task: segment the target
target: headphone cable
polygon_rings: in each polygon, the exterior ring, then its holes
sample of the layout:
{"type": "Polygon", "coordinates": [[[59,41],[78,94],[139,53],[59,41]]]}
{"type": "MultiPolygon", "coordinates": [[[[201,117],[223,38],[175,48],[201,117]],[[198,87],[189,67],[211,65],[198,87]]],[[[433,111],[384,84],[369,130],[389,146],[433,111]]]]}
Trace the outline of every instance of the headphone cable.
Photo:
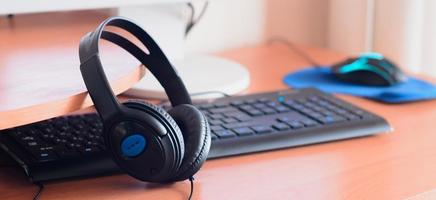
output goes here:
{"type": "Polygon", "coordinates": [[[190,176],[189,179],[191,187],[190,192],[188,199],[189,200],[193,199],[192,198],[193,193],[194,189],[194,180],[195,180],[193,176],[190,176]]]}
{"type": "Polygon", "coordinates": [[[38,189],[33,198],[33,200],[38,200],[41,195],[42,192],[44,188],[44,185],[41,183],[35,183],[36,186],[38,186],[38,189]]]}

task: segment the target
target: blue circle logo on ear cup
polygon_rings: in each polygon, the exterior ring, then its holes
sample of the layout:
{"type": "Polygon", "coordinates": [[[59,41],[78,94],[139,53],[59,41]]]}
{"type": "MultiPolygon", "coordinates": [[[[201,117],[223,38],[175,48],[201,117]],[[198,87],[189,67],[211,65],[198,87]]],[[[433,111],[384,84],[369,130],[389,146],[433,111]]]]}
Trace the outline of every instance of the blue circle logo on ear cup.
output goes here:
{"type": "Polygon", "coordinates": [[[133,134],[123,139],[121,145],[121,149],[123,156],[130,157],[135,157],[139,155],[145,150],[147,143],[146,138],[143,136],[139,134],[133,134]]]}

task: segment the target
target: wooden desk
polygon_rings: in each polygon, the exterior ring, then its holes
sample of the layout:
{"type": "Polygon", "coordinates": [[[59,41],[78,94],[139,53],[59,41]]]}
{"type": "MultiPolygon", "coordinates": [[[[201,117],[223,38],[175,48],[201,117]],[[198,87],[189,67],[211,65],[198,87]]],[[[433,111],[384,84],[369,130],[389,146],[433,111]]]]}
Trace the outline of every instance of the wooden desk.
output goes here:
{"type": "MultiPolygon", "coordinates": [[[[432,101],[401,105],[387,105],[349,96],[339,96],[385,117],[395,129],[393,133],[376,136],[289,149],[207,161],[200,173],[196,175],[194,199],[281,199],[401,199],[433,190],[436,186],[436,134],[435,130],[436,108],[436,101],[432,101]]],[[[132,200],[157,199],[186,199],[189,192],[189,182],[183,182],[167,185],[161,185],[139,182],[125,175],[110,176],[52,183],[48,183],[41,196],[41,200],[62,199],[126,199],[132,200]]],[[[284,74],[304,67],[307,63],[283,45],[278,44],[269,46],[256,46],[227,51],[219,55],[233,59],[247,66],[250,70],[252,83],[247,92],[260,92],[287,88],[281,81],[284,74]]],[[[0,199],[31,199],[37,188],[26,180],[22,172],[12,168],[2,167],[0,171],[0,199]]],[[[305,48],[319,63],[328,64],[344,58],[344,55],[326,50],[309,48],[305,48]]]]}
{"type": "MultiPolygon", "coordinates": [[[[4,18],[0,18],[0,130],[30,123],[66,114],[91,105],[92,103],[88,95],[79,70],[78,47],[80,39],[84,34],[94,29],[98,23],[107,17],[106,13],[92,12],[74,12],[68,13],[30,15],[18,16],[9,21],[4,18]]],[[[130,88],[144,75],[145,68],[139,66],[135,59],[123,51],[107,43],[102,43],[104,50],[102,55],[105,59],[105,70],[115,93],[118,94],[130,88]]]]}

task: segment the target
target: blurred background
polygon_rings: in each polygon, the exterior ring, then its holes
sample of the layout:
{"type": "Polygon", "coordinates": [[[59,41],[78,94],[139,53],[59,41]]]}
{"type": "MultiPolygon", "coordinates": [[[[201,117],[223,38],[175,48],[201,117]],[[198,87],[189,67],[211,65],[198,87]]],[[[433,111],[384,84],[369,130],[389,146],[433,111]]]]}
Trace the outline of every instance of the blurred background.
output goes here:
{"type": "MultiPolygon", "coordinates": [[[[436,23],[435,19],[436,1],[430,0],[236,0],[210,0],[205,13],[185,39],[180,35],[170,38],[181,38],[185,41],[176,47],[169,49],[182,48],[184,53],[196,52],[205,53],[221,51],[226,49],[262,43],[273,37],[281,37],[293,43],[326,48],[350,54],[355,54],[368,51],[377,51],[387,56],[407,70],[415,72],[423,72],[436,76],[436,62],[432,59],[436,41],[433,37],[436,32],[436,23]]],[[[188,1],[174,0],[151,0],[143,1],[131,0],[85,1],[81,0],[65,1],[40,0],[25,3],[6,0],[2,0],[2,7],[0,7],[0,14],[6,15],[10,13],[23,13],[27,14],[65,10],[102,9],[111,8],[108,12],[125,14],[130,15],[135,9],[144,14],[142,7],[157,6],[161,8],[167,5],[184,4],[188,1]]],[[[185,24],[189,11],[185,5],[179,5],[179,9],[170,8],[171,12],[177,12],[185,24]]],[[[192,3],[198,14],[203,8],[204,0],[193,0],[192,3]]],[[[171,27],[183,27],[175,25],[171,27]]]]}
{"type": "Polygon", "coordinates": [[[228,0],[212,1],[209,10],[187,41],[187,48],[192,51],[213,51],[231,47],[257,43],[275,36],[281,36],[292,42],[327,48],[338,51],[355,54],[367,51],[377,51],[392,59],[404,68],[416,72],[423,72],[436,76],[436,62],[433,58],[436,46],[435,34],[436,36],[436,1],[430,0],[240,0],[236,1],[228,0]],[[215,40],[210,40],[200,35],[208,35],[215,40]]]}

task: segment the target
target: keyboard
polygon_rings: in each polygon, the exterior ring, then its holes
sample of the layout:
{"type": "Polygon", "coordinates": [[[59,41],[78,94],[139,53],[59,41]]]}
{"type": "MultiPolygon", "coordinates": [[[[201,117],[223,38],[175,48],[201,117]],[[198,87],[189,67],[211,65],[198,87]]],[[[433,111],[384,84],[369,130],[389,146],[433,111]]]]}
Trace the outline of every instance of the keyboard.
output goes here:
{"type": "MultiPolygon", "coordinates": [[[[202,102],[194,104],[206,115],[210,123],[212,138],[212,144],[208,159],[252,153],[352,138],[388,132],[391,128],[387,122],[382,118],[351,104],[315,89],[303,89],[301,90],[288,90],[221,98],[208,102],[202,102]]],[[[36,182],[78,177],[97,176],[121,172],[107,153],[102,134],[103,126],[96,112],[85,114],[59,117],[27,125],[6,130],[0,132],[0,147],[10,155],[21,165],[31,181],[36,182]]],[[[169,109],[167,105],[163,105],[163,109],[169,109]]]]}

